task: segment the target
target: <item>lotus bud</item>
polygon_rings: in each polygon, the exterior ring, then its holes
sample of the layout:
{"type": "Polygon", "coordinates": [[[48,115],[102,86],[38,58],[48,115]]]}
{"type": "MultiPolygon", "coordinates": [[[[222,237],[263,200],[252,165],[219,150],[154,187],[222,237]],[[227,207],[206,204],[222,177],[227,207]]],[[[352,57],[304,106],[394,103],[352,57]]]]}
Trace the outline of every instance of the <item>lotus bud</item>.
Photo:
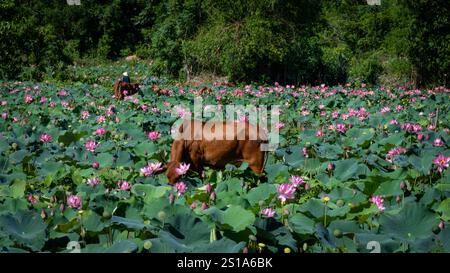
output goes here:
{"type": "Polygon", "coordinates": [[[310,185],[307,183],[306,182],[304,187],[307,192],[310,188],[310,185]]]}
{"type": "Polygon", "coordinates": [[[159,211],[157,215],[158,219],[161,219],[159,220],[164,221],[166,218],[166,213],[163,211],[159,211]]]}
{"type": "Polygon", "coordinates": [[[327,171],[329,171],[329,172],[333,171],[335,167],[333,163],[329,163],[327,167],[327,171]]]}
{"type": "Polygon", "coordinates": [[[94,162],[92,165],[93,168],[95,169],[99,169],[100,165],[98,162],[94,162]]]}
{"type": "Polygon", "coordinates": [[[214,192],[213,191],[210,195],[210,200],[214,201],[216,198],[216,193],[214,192]]]}
{"type": "Polygon", "coordinates": [[[400,184],[400,188],[403,190],[407,188],[407,186],[405,182],[403,180],[400,184]]]}

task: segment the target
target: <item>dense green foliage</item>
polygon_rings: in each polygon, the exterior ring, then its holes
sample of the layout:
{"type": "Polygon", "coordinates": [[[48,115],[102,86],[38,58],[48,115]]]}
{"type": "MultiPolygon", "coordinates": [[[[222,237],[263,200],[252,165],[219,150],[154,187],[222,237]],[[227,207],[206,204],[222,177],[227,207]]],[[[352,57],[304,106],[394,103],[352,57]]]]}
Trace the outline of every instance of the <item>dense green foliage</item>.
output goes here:
{"type": "Polygon", "coordinates": [[[0,3],[0,36],[2,40],[0,47],[0,74],[2,78],[17,78],[24,79],[58,77],[64,72],[65,65],[85,59],[103,60],[120,58],[135,53],[140,57],[153,60],[152,74],[185,78],[204,73],[230,77],[232,81],[257,82],[309,83],[322,82],[331,84],[358,81],[395,85],[399,83],[412,82],[418,85],[432,84],[437,85],[449,85],[450,57],[450,20],[450,2],[445,0],[403,0],[381,1],[381,6],[371,6],[362,0],[287,0],[239,1],[217,0],[174,0],[164,1],[124,0],[82,1],[80,6],[71,6],[62,0],[32,1],[6,0],[0,3]]]}

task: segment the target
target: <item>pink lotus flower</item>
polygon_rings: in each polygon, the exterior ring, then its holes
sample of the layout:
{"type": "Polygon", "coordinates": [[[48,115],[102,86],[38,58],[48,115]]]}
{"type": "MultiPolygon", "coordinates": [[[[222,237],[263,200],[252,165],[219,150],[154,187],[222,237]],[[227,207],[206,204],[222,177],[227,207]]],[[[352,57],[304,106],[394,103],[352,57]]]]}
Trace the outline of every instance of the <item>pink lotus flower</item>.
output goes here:
{"type": "Polygon", "coordinates": [[[110,108],[106,110],[105,115],[109,117],[113,115],[114,113],[112,109],[113,108],[110,108]]]}
{"type": "Polygon", "coordinates": [[[143,112],[147,112],[148,108],[149,107],[145,104],[141,105],[141,108],[143,112]]]}
{"type": "Polygon", "coordinates": [[[153,113],[159,113],[160,111],[157,107],[153,107],[152,110],[153,113]]]}
{"type": "Polygon", "coordinates": [[[87,111],[81,111],[81,119],[84,120],[90,117],[90,113],[87,111]]]}
{"type": "Polygon", "coordinates": [[[193,202],[190,206],[191,209],[193,209],[197,208],[197,203],[195,202],[193,202]]]}
{"type": "Polygon", "coordinates": [[[61,101],[61,106],[64,108],[68,108],[69,104],[69,103],[65,101],[61,101]]]}
{"type": "Polygon", "coordinates": [[[186,184],[183,182],[177,182],[174,186],[175,190],[177,193],[177,197],[179,197],[186,192],[187,188],[186,184]]]}
{"type": "Polygon", "coordinates": [[[107,119],[103,116],[98,116],[96,119],[98,123],[104,123],[106,120],[107,119]]]}
{"type": "Polygon", "coordinates": [[[376,205],[381,212],[385,210],[384,204],[384,200],[382,196],[373,196],[368,200],[372,203],[376,205]]]}
{"type": "Polygon", "coordinates": [[[47,100],[47,98],[43,96],[40,98],[40,103],[45,103],[47,100]]]}
{"type": "Polygon", "coordinates": [[[343,133],[345,133],[347,129],[346,130],[346,125],[344,124],[337,124],[336,127],[336,131],[343,133]]]}
{"type": "Polygon", "coordinates": [[[94,140],[90,140],[85,143],[85,148],[89,151],[94,152],[98,145],[97,142],[93,141],[94,140]]]}
{"type": "Polygon", "coordinates": [[[398,125],[399,123],[396,119],[392,119],[389,123],[389,125],[398,125]]]}
{"type": "Polygon", "coordinates": [[[335,110],[332,114],[332,118],[335,119],[339,117],[339,113],[336,111],[335,110]]]}
{"type": "Polygon", "coordinates": [[[24,99],[25,103],[29,104],[33,102],[33,97],[30,95],[25,95],[24,99]]]}
{"type": "Polygon", "coordinates": [[[29,194],[27,198],[27,201],[31,204],[36,204],[38,202],[38,198],[31,194],[29,194]]]}
{"type": "Polygon", "coordinates": [[[56,102],[52,101],[49,103],[49,105],[52,109],[53,108],[56,106],[56,102]]]}
{"type": "Polygon", "coordinates": [[[131,184],[127,181],[125,180],[121,180],[117,182],[117,184],[120,190],[124,190],[125,191],[130,189],[131,188],[131,184]]]}
{"type": "Polygon", "coordinates": [[[148,135],[147,135],[150,140],[154,141],[160,138],[161,134],[160,133],[156,131],[151,131],[153,132],[149,132],[148,135]]]}
{"type": "Polygon", "coordinates": [[[437,147],[441,147],[445,145],[445,143],[441,140],[443,139],[438,138],[437,137],[434,141],[433,145],[437,147]]]}
{"type": "Polygon", "coordinates": [[[319,129],[316,133],[316,137],[320,137],[319,138],[323,137],[323,132],[320,130],[319,129]]]}
{"type": "Polygon", "coordinates": [[[309,157],[308,151],[306,147],[303,147],[302,150],[304,157],[308,157],[307,158],[309,157]]]}
{"type": "Polygon", "coordinates": [[[100,179],[97,177],[93,178],[91,178],[87,180],[87,184],[94,187],[95,186],[99,184],[100,183],[100,179]]]}
{"type": "Polygon", "coordinates": [[[387,161],[391,163],[393,162],[395,156],[397,156],[405,153],[408,151],[404,148],[400,147],[401,148],[394,148],[390,150],[386,156],[386,161],[387,161]]]}
{"type": "Polygon", "coordinates": [[[148,165],[150,169],[154,172],[156,172],[162,170],[161,165],[163,164],[159,162],[156,163],[151,163],[148,165]]]}
{"type": "Polygon", "coordinates": [[[298,186],[303,184],[305,183],[303,179],[299,176],[294,176],[294,175],[290,177],[290,181],[294,187],[298,187],[298,186]]]}
{"type": "Polygon", "coordinates": [[[276,211],[271,208],[266,208],[262,210],[261,209],[261,214],[268,217],[273,217],[275,213],[275,212],[276,211]]]}
{"type": "Polygon", "coordinates": [[[438,172],[442,172],[447,168],[449,167],[450,157],[447,157],[441,154],[440,154],[435,158],[434,157],[433,162],[438,168],[438,172]]]}
{"type": "Polygon", "coordinates": [[[151,163],[148,165],[140,169],[141,173],[145,176],[149,176],[155,172],[156,172],[163,169],[161,167],[162,163],[157,162],[159,163],[151,163]]]}
{"type": "Polygon", "coordinates": [[[208,203],[203,202],[201,206],[202,209],[205,210],[209,208],[210,207],[206,204],[208,203]]]}
{"type": "Polygon", "coordinates": [[[80,197],[76,195],[70,195],[67,199],[67,205],[73,208],[80,208],[81,206],[81,197],[80,197]]]}
{"type": "Polygon", "coordinates": [[[52,141],[52,136],[48,134],[42,134],[40,137],[40,141],[45,142],[43,143],[50,142],[52,141]]]}
{"type": "Polygon", "coordinates": [[[396,111],[399,112],[404,108],[400,105],[397,105],[396,107],[396,111]]]}
{"type": "Polygon", "coordinates": [[[277,122],[275,125],[276,130],[277,129],[281,129],[285,127],[285,124],[281,122],[277,122]]]}
{"type": "Polygon", "coordinates": [[[388,107],[383,107],[380,111],[382,114],[390,112],[392,110],[388,107]]]}
{"type": "Polygon", "coordinates": [[[184,107],[177,106],[175,109],[180,118],[183,118],[187,116],[191,116],[191,112],[183,108],[184,107]]]}
{"type": "Polygon", "coordinates": [[[243,123],[245,123],[249,121],[248,117],[244,115],[243,115],[239,117],[239,121],[243,123]]]}
{"type": "Polygon", "coordinates": [[[286,202],[286,200],[295,198],[294,197],[294,194],[296,190],[295,186],[291,184],[285,183],[284,183],[277,186],[277,191],[279,195],[278,197],[281,201],[282,203],[286,202]]]}
{"type": "Polygon", "coordinates": [[[189,169],[190,165],[191,164],[188,164],[180,163],[179,167],[175,169],[175,170],[178,175],[182,175],[186,174],[189,169]]]}
{"type": "Polygon", "coordinates": [[[105,134],[106,134],[106,129],[105,129],[102,127],[98,128],[97,128],[95,132],[96,135],[100,135],[101,136],[105,134]]]}

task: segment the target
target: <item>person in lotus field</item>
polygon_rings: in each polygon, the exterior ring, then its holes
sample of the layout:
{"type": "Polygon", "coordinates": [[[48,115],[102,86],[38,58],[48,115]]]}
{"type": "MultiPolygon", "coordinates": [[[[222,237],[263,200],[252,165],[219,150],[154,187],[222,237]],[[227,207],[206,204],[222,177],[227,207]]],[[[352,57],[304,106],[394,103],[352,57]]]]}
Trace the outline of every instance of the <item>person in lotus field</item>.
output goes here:
{"type": "Polygon", "coordinates": [[[130,96],[139,92],[140,92],[140,88],[138,83],[134,83],[132,84],[127,72],[122,73],[123,77],[118,79],[115,83],[113,89],[114,93],[114,97],[119,100],[121,100],[126,96],[130,96]]]}
{"type": "Polygon", "coordinates": [[[129,78],[128,73],[126,70],[123,74],[122,81],[129,84],[131,83],[130,76],[129,78]]]}

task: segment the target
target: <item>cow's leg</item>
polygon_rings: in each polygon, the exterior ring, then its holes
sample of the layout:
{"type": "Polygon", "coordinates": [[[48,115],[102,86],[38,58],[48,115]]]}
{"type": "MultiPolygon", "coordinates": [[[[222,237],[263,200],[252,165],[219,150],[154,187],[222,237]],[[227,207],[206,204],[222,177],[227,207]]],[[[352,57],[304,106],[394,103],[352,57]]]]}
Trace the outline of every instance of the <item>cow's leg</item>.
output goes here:
{"type": "Polygon", "coordinates": [[[249,146],[245,148],[243,152],[243,161],[248,163],[249,164],[249,168],[258,175],[260,176],[263,172],[264,166],[265,152],[260,150],[260,147],[255,145],[246,145],[249,146]]]}

